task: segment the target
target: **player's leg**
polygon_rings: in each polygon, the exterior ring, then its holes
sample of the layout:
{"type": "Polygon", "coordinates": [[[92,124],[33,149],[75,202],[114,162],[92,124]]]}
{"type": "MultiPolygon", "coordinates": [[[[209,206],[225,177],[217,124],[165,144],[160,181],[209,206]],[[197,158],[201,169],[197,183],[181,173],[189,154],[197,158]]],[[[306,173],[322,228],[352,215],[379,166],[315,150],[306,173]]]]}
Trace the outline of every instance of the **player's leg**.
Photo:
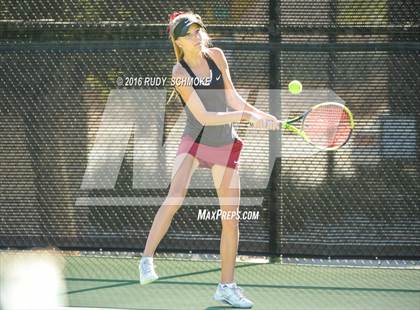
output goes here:
{"type": "MultiPolygon", "coordinates": [[[[222,211],[222,215],[231,215],[239,210],[240,196],[240,180],[238,170],[219,165],[214,165],[212,168],[212,173],[214,184],[216,188],[219,200],[220,207],[222,211]]],[[[220,248],[221,262],[221,283],[230,283],[234,281],[234,269],[237,251],[239,236],[239,220],[235,218],[229,219],[222,219],[222,227],[220,248]]]]}
{"type": "Polygon", "coordinates": [[[191,178],[195,170],[199,164],[198,160],[189,154],[181,154],[176,157],[174,164],[171,183],[168,195],[156,214],[151,228],[148,237],[142,259],[140,263],[140,280],[141,284],[147,284],[157,279],[157,275],[154,271],[153,262],[153,256],[157,247],[167,232],[175,214],[181,206],[186,195],[191,178]]]}
{"type": "Polygon", "coordinates": [[[217,191],[221,210],[222,210],[222,228],[220,248],[221,264],[221,281],[214,296],[216,300],[227,303],[240,308],[250,308],[254,304],[242,294],[242,289],[236,286],[234,282],[234,271],[239,239],[239,221],[240,189],[240,182],[239,169],[235,169],[219,165],[214,165],[212,169],[213,180],[217,191]]]}

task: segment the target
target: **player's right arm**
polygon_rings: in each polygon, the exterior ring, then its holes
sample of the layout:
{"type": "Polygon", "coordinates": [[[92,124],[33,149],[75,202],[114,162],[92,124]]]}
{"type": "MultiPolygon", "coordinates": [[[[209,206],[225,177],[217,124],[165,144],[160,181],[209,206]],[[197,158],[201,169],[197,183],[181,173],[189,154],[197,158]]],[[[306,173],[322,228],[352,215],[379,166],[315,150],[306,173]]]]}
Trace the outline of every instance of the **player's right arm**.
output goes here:
{"type": "MultiPolygon", "coordinates": [[[[204,126],[210,126],[227,124],[244,120],[251,122],[257,127],[263,127],[262,121],[262,117],[254,113],[246,111],[220,112],[213,112],[207,111],[196,91],[192,86],[182,84],[178,85],[176,83],[175,88],[184,101],[195,118],[204,126]]],[[[190,78],[188,72],[183,68],[181,64],[177,63],[173,68],[172,77],[180,81],[190,78]]]]}

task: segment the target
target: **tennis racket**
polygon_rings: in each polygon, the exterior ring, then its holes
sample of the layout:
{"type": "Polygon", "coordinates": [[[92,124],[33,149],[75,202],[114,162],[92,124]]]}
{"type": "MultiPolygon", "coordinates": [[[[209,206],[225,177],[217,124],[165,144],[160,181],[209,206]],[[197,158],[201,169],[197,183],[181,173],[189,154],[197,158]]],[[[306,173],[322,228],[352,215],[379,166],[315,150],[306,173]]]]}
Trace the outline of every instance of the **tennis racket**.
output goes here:
{"type": "Polygon", "coordinates": [[[325,102],[316,105],[299,116],[289,120],[280,121],[282,128],[298,135],[304,139],[307,142],[319,149],[328,151],[332,150],[336,150],[346,144],[350,138],[352,132],[354,128],[354,122],[352,113],[345,105],[334,102],[325,102]],[[299,122],[301,122],[300,126],[293,125],[299,122]]]}

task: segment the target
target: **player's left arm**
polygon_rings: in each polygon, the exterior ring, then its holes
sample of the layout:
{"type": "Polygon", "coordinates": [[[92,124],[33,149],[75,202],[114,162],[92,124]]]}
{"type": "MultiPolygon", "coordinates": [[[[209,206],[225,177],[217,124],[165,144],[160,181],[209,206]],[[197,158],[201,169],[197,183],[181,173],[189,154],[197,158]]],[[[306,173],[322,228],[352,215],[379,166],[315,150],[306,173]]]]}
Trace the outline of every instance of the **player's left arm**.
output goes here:
{"type": "Polygon", "coordinates": [[[271,120],[277,123],[277,118],[270,114],[264,112],[245,101],[242,97],[236,90],[231,79],[229,68],[226,58],[222,50],[218,48],[210,48],[211,53],[212,57],[215,61],[219,69],[221,70],[224,82],[226,98],[228,105],[235,110],[240,111],[246,111],[255,113],[263,117],[268,120],[271,120]]]}

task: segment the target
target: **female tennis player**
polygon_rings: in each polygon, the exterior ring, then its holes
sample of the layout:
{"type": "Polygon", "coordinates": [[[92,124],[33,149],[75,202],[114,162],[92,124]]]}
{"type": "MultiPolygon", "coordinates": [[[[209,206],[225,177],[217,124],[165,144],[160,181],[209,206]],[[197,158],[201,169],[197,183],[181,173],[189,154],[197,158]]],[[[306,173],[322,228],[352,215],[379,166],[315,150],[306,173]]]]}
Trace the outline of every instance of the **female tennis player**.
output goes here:
{"type": "MultiPolygon", "coordinates": [[[[155,281],[158,277],[154,270],[153,256],[158,245],[166,233],[177,210],[181,207],[194,171],[199,167],[210,168],[217,192],[222,213],[238,212],[240,203],[240,190],[239,159],[243,143],[232,126],[233,122],[248,121],[256,127],[273,130],[280,129],[277,118],[258,109],[247,103],[236,91],[232,83],[226,58],[221,48],[208,48],[209,38],[201,18],[191,12],[175,12],[171,14],[168,30],[174,48],[177,61],[172,72],[175,88],[181,99],[187,114],[187,121],[175,160],[169,194],[155,216],[140,264],[140,283],[145,284],[155,281]]],[[[222,219],[222,227],[220,248],[221,264],[221,278],[213,299],[241,308],[250,308],[254,304],[243,295],[243,290],[236,285],[234,279],[234,270],[239,238],[239,220],[236,218],[222,219]]]]}

